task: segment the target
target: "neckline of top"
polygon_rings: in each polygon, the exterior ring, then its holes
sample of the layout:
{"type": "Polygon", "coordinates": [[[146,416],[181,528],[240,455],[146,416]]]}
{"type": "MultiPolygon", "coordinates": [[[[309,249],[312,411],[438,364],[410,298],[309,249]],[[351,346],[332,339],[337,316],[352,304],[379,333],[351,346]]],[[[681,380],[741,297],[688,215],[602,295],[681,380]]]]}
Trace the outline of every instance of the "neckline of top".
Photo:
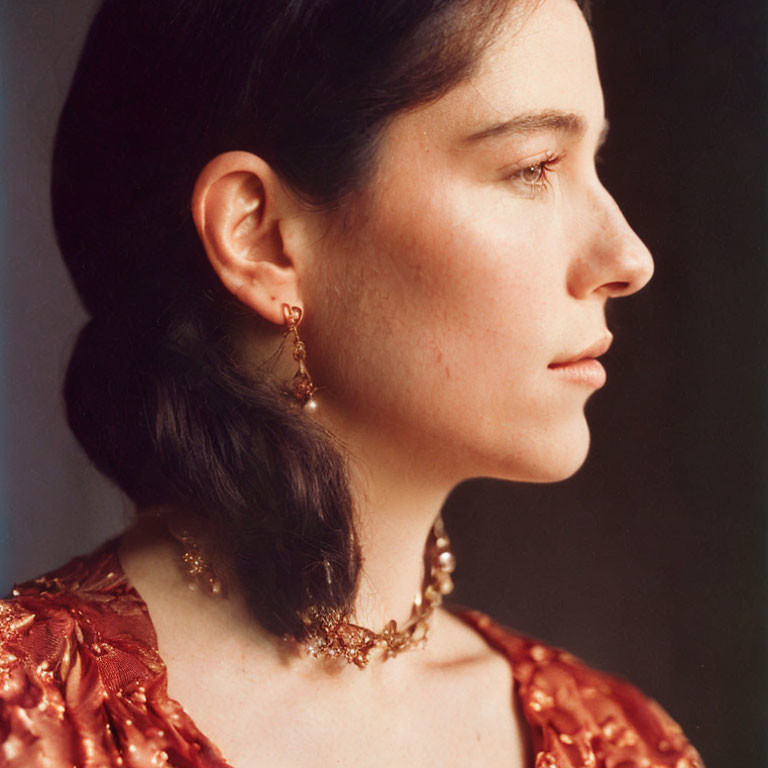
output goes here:
{"type": "MultiPolygon", "coordinates": [[[[512,681],[511,708],[522,713],[527,730],[526,736],[530,752],[533,724],[522,702],[520,668],[518,664],[532,640],[498,624],[483,612],[455,604],[448,603],[443,606],[477,633],[489,647],[502,656],[510,668],[512,681]]],[[[125,592],[129,594],[142,612],[152,641],[151,649],[166,681],[165,696],[170,705],[185,719],[198,740],[206,743],[221,762],[217,768],[234,768],[225,759],[219,747],[203,733],[181,703],[167,692],[167,666],[160,653],[156,628],[147,604],[140,592],[129,578],[123,567],[118,550],[123,534],[118,534],[103,542],[93,555],[102,553],[109,558],[108,576],[113,578],[112,584],[120,584],[125,592]]],[[[109,588],[109,583],[102,582],[105,588],[109,588]]]]}
{"type": "MultiPolygon", "coordinates": [[[[526,657],[537,658],[536,648],[545,649],[536,640],[505,626],[499,624],[484,612],[451,602],[444,602],[443,607],[477,633],[489,647],[501,655],[509,663],[514,681],[519,681],[521,671],[517,664],[526,657]],[[527,653],[533,645],[534,654],[527,653]]],[[[114,573],[114,583],[121,583],[126,591],[130,593],[146,617],[148,625],[152,631],[154,651],[158,651],[157,632],[147,604],[140,592],[129,578],[122,565],[118,551],[123,533],[108,538],[93,554],[105,553],[110,559],[109,571],[114,573]]]]}

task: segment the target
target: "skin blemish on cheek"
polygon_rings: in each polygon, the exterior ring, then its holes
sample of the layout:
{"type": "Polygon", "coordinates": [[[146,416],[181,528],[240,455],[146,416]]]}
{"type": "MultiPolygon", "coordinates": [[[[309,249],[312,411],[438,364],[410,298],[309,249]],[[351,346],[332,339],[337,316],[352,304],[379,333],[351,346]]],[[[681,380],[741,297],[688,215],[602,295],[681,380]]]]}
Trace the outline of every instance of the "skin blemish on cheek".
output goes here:
{"type": "Polygon", "coordinates": [[[450,379],[451,373],[450,375],[450,370],[449,365],[446,364],[445,369],[446,378],[449,379],[450,379]]]}

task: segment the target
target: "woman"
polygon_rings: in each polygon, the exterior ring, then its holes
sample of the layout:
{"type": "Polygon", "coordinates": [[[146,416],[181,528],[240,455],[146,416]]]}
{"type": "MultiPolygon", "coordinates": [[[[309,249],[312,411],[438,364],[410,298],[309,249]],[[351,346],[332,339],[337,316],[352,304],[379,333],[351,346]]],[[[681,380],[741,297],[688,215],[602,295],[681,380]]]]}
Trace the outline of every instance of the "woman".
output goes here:
{"type": "Polygon", "coordinates": [[[136,521],[124,535],[23,586],[2,604],[0,714],[3,765],[247,766],[264,765],[702,766],[699,756],[666,712],[628,683],[586,667],[571,655],[509,631],[477,612],[440,605],[450,591],[453,557],[438,513],[452,486],[471,476],[542,482],[562,480],[581,467],[589,445],[584,403],[606,380],[598,358],[612,342],[605,321],[606,300],[636,293],[652,276],[652,259],[596,176],[593,160],[607,129],[589,27],[576,0],[517,0],[221,2],[106,0],[93,23],[58,127],[53,174],[54,217],[61,250],[91,319],[78,338],[64,385],[69,423],[90,457],[136,504],[136,521]]]}

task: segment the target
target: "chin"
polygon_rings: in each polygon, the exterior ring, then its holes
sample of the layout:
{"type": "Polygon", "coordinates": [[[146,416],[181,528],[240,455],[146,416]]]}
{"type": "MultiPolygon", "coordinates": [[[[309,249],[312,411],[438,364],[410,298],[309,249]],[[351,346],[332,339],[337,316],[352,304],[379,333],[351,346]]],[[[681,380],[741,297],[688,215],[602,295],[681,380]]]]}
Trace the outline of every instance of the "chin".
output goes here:
{"type": "Polygon", "coordinates": [[[575,460],[571,456],[569,461],[565,461],[557,465],[545,469],[538,477],[534,477],[528,480],[528,482],[541,483],[557,483],[568,479],[577,473],[579,469],[583,466],[587,456],[587,451],[575,460]]]}
{"type": "Polygon", "coordinates": [[[535,450],[531,451],[529,446],[525,451],[519,449],[506,457],[505,466],[495,477],[517,482],[540,483],[554,483],[563,481],[574,475],[583,465],[589,453],[590,441],[590,433],[586,420],[583,418],[569,429],[554,435],[548,433],[535,442],[535,450]]]}

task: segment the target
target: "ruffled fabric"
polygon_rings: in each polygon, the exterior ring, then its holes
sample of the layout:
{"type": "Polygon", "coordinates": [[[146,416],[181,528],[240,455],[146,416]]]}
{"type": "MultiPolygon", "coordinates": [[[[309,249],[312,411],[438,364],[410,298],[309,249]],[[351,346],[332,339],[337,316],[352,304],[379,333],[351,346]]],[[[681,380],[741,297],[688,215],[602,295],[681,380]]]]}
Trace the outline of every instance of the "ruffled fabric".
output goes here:
{"type": "Polygon", "coordinates": [[[128,582],[116,554],[117,536],[90,555],[78,557],[55,571],[14,588],[11,598],[0,603],[0,766],[11,768],[96,767],[153,768],[164,765],[176,768],[229,768],[218,750],[198,730],[179,704],[168,697],[166,668],[158,653],[156,634],[144,602],[128,582]]]}
{"type": "MultiPolygon", "coordinates": [[[[118,537],[113,537],[90,554],[77,557],[56,570],[13,588],[12,596],[0,602],[0,765],[4,768],[102,768],[117,766],[124,768],[231,768],[218,748],[201,733],[179,703],[168,696],[166,667],[158,652],[156,633],[144,601],[128,581],[117,555],[118,537]]],[[[480,612],[463,610],[456,612],[511,662],[516,695],[528,724],[537,768],[704,768],[700,757],[677,725],[657,703],[626,682],[590,668],[571,655],[504,628],[480,612]]]]}

